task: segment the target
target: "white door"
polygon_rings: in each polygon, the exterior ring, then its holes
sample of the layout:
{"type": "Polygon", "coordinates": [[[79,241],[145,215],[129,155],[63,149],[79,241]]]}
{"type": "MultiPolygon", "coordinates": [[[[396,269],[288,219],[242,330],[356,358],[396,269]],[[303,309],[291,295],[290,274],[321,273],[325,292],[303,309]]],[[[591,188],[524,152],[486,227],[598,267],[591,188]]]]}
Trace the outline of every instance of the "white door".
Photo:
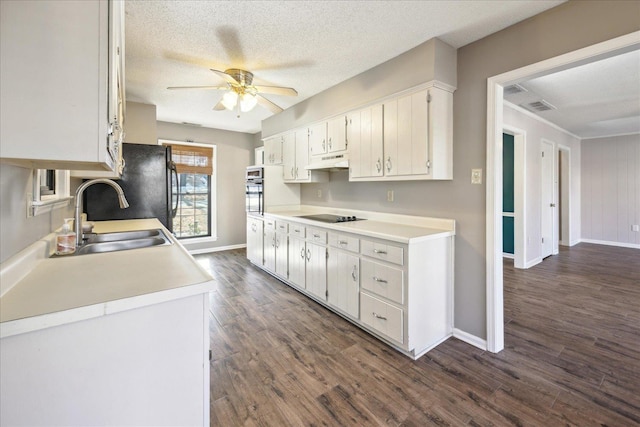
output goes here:
{"type": "Polygon", "coordinates": [[[554,232],[554,220],[557,210],[556,211],[555,190],[554,185],[555,181],[554,176],[554,168],[555,160],[553,144],[543,140],[541,143],[542,150],[541,175],[541,228],[542,246],[541,257],[544,258],[551,255],[553,251],[555,235],[554,232]]]}

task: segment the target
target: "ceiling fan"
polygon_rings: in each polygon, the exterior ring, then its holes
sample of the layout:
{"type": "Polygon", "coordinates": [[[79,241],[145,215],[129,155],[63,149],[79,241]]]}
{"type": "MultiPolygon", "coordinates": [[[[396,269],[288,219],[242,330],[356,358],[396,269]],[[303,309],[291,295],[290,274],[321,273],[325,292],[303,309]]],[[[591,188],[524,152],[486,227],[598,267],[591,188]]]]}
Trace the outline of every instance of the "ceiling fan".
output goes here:
{"type": "Polygon", "coordinates": [[[253,85],[253,73],[240,69],[231,68],[224,71],[225,72],[213,69],[210,70],[222,77],[226,80],[226,86],[198,86],[168,87],[169,90],[185,89],[225,90],[227,91],[223,96],[219,103],[212,109],[217,110],[237,110],[239,118],[240,112],[246,112],[250,111],[258,104],[266,108],[275,114],[284,110],[274,103],[265,98],[260,94],[271,94],[289,96],[297,96],[297,91],[292,88],[285,87],[253,85]]]}

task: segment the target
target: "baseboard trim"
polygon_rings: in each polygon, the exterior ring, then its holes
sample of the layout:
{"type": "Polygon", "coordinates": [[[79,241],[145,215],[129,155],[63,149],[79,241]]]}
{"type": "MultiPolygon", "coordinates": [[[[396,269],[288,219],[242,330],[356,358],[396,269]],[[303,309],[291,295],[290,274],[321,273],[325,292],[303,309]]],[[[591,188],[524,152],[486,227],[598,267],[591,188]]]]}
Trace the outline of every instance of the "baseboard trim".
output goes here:
{"type": "Polygon", "coordinates": [[[453,331],[453,337],[465,342],[473,346],[486,351],[487,349],[487,341],[476,336],[461,330],[454,328],[453,331]]]}
{"type": "Polygon", "coordinates": [[[621,247],[627,248],[640,249],[640,244],[626,243],[620,242],[606,241],[591,239],[580,239],[580,242],[587,243],[603,245],[621,247]]]}
{"type": "Polygon", "coordinates": [[[532,267],[542,262],[542,258],[540,257],[538,257],[534,259],[525,263],[525,267],[523,268],[527,269],[532,267]]]}
{"type": "Polygon", "coordinates": [[[515,259],[514,254],[508,253],[503,252],[502,256],[504,257],[502,258],[515,259]]]}
{"type": "Polygon", "coordinates": [[[187,248],[188,252],[192,255],[196,255],[201,254],[210,253],[229,250],[244,248],[246,248],[246,244],[237,244],[239,245],[234,245],[215,247],[197,249],[191,250],[187,248]]]}

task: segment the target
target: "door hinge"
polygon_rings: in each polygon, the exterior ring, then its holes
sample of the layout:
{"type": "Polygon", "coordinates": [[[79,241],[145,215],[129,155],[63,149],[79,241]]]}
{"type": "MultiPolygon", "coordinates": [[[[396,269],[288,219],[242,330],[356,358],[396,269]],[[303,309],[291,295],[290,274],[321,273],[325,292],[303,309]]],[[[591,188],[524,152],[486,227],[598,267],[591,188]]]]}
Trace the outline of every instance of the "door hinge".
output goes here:
{"type": "Polygon", "coordinates": [[[545,153],[543,152],[542,151],[541,155],[544,159],[545,156],[545,153]]]}
{"type": "Polygon", "coordinates": [[[544,236],[542,239],[542,243],[544,243],[544,236]]]}
{"type": "Polygon", "coordinates": [[[326,257],[327,260],[329,258],[329,254],[328,249],[325,249],[326,257]]]}
{"type": "Polygon", "coordinates": [[[329,295],[328,290],[326,290],[325,295],[325,296],[328,300],[328,293],[329,295]]]}
{"type": "Polygon", "coordinates": [[[426,98],[426,102],[429,103],[432,101],[431,93],[429,92],[428,91],[426,98]]]}

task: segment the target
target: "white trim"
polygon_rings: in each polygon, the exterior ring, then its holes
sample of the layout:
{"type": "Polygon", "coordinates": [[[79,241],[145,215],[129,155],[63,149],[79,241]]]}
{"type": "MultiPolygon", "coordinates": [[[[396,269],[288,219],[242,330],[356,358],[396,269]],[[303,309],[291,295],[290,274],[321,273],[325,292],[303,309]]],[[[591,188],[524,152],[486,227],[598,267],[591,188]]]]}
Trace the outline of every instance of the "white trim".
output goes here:
{"type": "Polygon", "coordinates": [[[504,217],[510,217],[514,218],[515,216],[516,215],[512,212],[503,212],[502,215],[504,217]]]}
{"type": "Polygon", "coordinates": [[[570,147],[562,144],[558,144],[557,149],[558,153],[563,152],[563,157],[558,156],[557,163],[560,164],[561,158],[567,157],[566,164],[567,169],[566,174],[568,182],[563,185],[560,184],[563,182],[560,167],[557,176],[558,182],[557,186],[558,194],[558,236],[562,235],[562,239],[558,239],[558,245],[568,246],[571,240],[572,232],[571,233],[572,225],[571,217],[572,209],[572,193],[571,189],[572,181],[572,168],[571,164],[572,158],[572,152],[570,147]],[[563,221],[562,220],[561,210],[566,213],[567,223],[567,236],[561,233],[563,221]],[[561,186],[564,187],[565,191],[563,194],[561,186]],[[563,204],[563,198],[567,202],[563,204]]]}
{"type": "Polygon", "coordinates": [[[629,133],[615,134],[603,136],[582,137],[579,139],[583,140],[598,139],[609,138],[626,136],[639,135],[640,135],[640,133],[636,132],[633,132],[629,133]]]}
{"type": "Polygon", "coordinates": [[[487,337],[488,351],[498,352],[504,348],[502,257],[501,241],[502,231],[496,227],[497,218],[501,220],[502,169],[501,162],[501,152],[503,121],[503,86],[509,84],[581,65],[635,50],[640,49],[640,30],[632,33],[536,63],[489,78],[487,82],[487,156],[486,217],[486,251],[487,337]],[[501,200],[496,204],[497,199],[501,200]]]}
{"type": "MultiPolygon", "coordinates": [[[[558,225],[559,221],[558,216],[558,185],[557,142],[545,138],[541,138],[540,143],[540,151],[545,152],[542,148],[543,144],[550,145],[551,163],[551,171],[552,175],[551,180],[551,195],[552,203],[555,205],[551,222],[551,255],[558,253],[558,225]]],[[[542,185],[545,175],[545,164],[543,159],[540,166],[541,169],[540,196],[541,203],[539,207],[540,211],[540,217],[541,221],[540,226],[541,236],[544,232],[542,226],[544,208],[547,208],[542,196],[544,195],[545,190],[542,185]]],[[[544,244],[541,240],[540,245],[540,253],[544,252],[543,251],[544,244]]],[[[549,255],[543,255],[543,258],[549,255]]]]}
{"type": "Polygon", "coordinates": [[[485,351],[488,349],[487,345],[487,341],[476,336],[456,328],[453,328],[453,337],[454,337],[473,346],[485,351]]]}
{"type": "Polygon", "coordinates": [[[510,253],[503,252],[502,257],[504,258],[511,259],[515,259],[515,258],[514,254],[510,254],[510,253]]]}
{"type": "Polygon", "coordinates": [[[526,150],[526,146],[527,134],[526,130],[520,129],[510,125],[503,124],[503,133],[514,135],[514,267],[521,269],[525,268],[527,252],[526,237],[528,232],[527,227],[526,203],[527,199],[526,173],[527,169],[526,150]]]}
{"type": "Polygon", "coordinates": [[[202,254],[222,251],[238,249],[242,248],[246,248],[246,244],[238,244],[236,245],[231,245],[227,246],[215,247],[196,249],[190,250],[187,248],[188,252],[192,255],[202,254]]]}
{"type": "Polygon", "coordinates": [[[508,101],[503,100],[504,105],[509,107],[531,118],[541,122],[553,128],[574,138],[579,139],[585,139],[561,127],[556,124],[549,121],[535,114],[530,111],[508,101]]]}
{"type": "Polygon", "coordinates": [[[195,237],[175,238],[179,239],[183,246],[187,246],[193,244],[209,243],[213,243],[217,241],[219,237],[215,236],[205,236],[201,237],[195,237]]]}
{"type": "Polygon", "coordinates": [[[610,241],[606,241],[593,239],[586,239],[582,238],[576,243],[587,243],[594,244],[611,246],[629,248],[636,249],[640,249],[640,244],[628,243],[610,241]]]}
{"type": "Polygon", "coordinates": [[[526,270],[527,269],[532,267],[542,262],[543,258],[541,257],[537,257],[532,260],[528,261],[525,265],[526,270]]]}

